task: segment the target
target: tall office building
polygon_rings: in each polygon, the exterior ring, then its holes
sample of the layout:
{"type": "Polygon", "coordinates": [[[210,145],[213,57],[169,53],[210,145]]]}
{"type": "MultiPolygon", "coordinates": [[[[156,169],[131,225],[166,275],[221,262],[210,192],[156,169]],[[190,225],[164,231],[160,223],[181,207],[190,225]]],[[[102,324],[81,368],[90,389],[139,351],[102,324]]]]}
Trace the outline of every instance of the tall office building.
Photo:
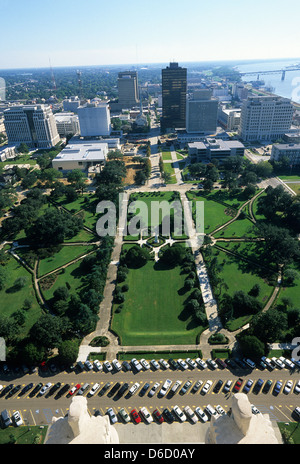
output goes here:
{"type": "Polygon", "coordinates": [[[162,106],[161,129],[164,131],[170,129],[182,129],[186,127],[186,105],[187,83],[187,69],[178,66],[178,63],[171,62],[168,67],[162,70],[162,106]]]}
{"type": "Polygon", "coordinates": [[[218,100],[212,98],[212,91],[208,89],[201,89],[193,93],[193,99],[187,100],[186,119],[186,132],[188,133],[211,134],[216,132],[217,126],[218,100]]]}
{"type": "Polygon", "coordinates": [[[245,141],[262,141],[275,140],[280,138],[291,129],[294,107],[290,100],[288,99],[276,96],[267,96],[265,97],[250,97],[244,102],[242,106],[240,127],[239,130],[239,136],[245,141]]]}
{"type": "Polygon", "coordinates": [[[109,105],[105,102],[95,102],[93,103],[89,103],[85,105],[78,108],[77,112],[79,120],[80,132],[81,136],[86,137],[109,136],[111,132],[111,127],[110,110],[109,105]]]}
{"type": "Polygon", "coordinates": [[[60,140],[55,121],[51,108],[47,105],[41,105],[23,105],[11,107],[4,111],[4,122],[9,144],[13,144],[17,145],[21,143],[26,143],[31,148],[51,148],[57,144],[60,140]]]}
{"type": "Polygon", "coordinates": [[[126,71],[118,73],[118,103],[122,109],[129,109],[139,104],[138,80],[138,76],[136,71],[126,71]]]}

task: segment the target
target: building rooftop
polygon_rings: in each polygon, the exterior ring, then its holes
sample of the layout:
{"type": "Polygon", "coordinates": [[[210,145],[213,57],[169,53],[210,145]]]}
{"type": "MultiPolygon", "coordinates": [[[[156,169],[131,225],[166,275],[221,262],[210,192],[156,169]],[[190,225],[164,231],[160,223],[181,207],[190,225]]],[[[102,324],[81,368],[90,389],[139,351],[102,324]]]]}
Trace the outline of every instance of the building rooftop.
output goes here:
{"type": "Polygon", "coordinates": [[[97,144],[89,143],[77,143],[68,145],[56,156],[54,160],[75,161],[85,160],[86,161],[103,161],[106,159],[106,155],[108,150],[108,143],[95,143],[97,144]]]}

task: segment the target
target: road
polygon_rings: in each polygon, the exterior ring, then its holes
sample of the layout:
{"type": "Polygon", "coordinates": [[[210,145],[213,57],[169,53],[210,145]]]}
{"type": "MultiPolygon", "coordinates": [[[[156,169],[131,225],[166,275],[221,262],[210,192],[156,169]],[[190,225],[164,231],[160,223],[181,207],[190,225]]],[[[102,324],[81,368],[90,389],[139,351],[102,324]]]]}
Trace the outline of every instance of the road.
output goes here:
{"type": "MultiPolygon", "coordinates": [[[[194,394],[189,390],[183,397],[177,392],[173,398],[168,397],[158,398],[157,393],[151,398],[146,395],[142,398],[137,394],[129,398],[125,394],[121,399],[108,398],[107,393],[102,397],[96,396],[88,399],[88,410],[92,416],[98,408],[103,415],[110,406],[117,412],[124,406],[129,413],[134,407],[138,410],[145,405],[152,413],[156,407],[161,411],[166,407],[170,409],[176,404],[182,408],[188,404],[193,410],[198,406],[204,409],[207,404],[215,405],[220,404],[227,413],[231,406],[232,393],[224,394],[221,389],[218,394],[212,391],[219,378],[225,382],[230,379],[234,383],[240,376],[244,381],[242,387],[250,377],[254,382],[260,378],[265,381],[269,379],[274,380],[270,391],[266,394],[261,392],[257,394],[253,393],[251,389],[248,395],[250,402],[256,406],[263,414],[268,413],[272,421],[293,421],[292,412],[295,407],[300,405],[300,397],[293,391],[287,395],[281,392],[276,397],[271,390],[278,379],[284,383],[291,379],[294,383],[300,379],[299,371],[291,373],[287,370],[262,371],[257,369],[251,370],[243,370],[239,368],[233,371],[227,369],[203,370],[197,369],[184,371],[175,371],[171,369],[154,371],[144,371],[137,374],[130,372],[107,373],[90,371],[77,374],[75,373],[60,372],[54,375],[37,373],[19,377],[12,375],[7,376],[1,375],[0,382],[3,386],[12,383],[24,386],[31,382],[35,385],[41,381],[44,385],[48,382],[68,384],[72,387],[78,383],[82,385],[87,382],[92,386],[98,382],[101,386],[111,381],[111,386],[118,381],[122,384],[126,382],[131,386],[138,381],[140,385],[139,391],[145,383],[149,383],[151,388],[157,381],[161,386],[168,377],[172,382],[182,380],[182,385],[189,379],[194,383],[199,380],[203,380],[203,385],[208,380],[213,380],[213,385],[205,396],[198,392],[194,394]]],[[[0,398],[0,410],[7,409],[11,415],[15,410],[19,410],[26,425],[48,425],[51,421],[53,416],[62,418],[68,411],[71,400],[64,395],[59,399],[55,399],[55,394],[49,398],[43,397],[31,398],[27,395],[30,391],[23,396],[19,397],[15,395],[10,398],[0,398]]]]}

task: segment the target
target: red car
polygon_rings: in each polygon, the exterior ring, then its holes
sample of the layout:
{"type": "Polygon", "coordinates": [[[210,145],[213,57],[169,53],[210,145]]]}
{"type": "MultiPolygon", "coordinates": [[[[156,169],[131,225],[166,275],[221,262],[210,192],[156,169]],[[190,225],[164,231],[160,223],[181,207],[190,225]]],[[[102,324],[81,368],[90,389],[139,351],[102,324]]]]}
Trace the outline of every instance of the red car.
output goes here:
{"type": "Polygon", "coordinates": [[[238,392],[240,389],[243,382],[243,379],[241,378],[239,378],[236,382],[233,388],[234,393],[235,392],[238,392]]]}
{"type": "Polygon", "coordinates": [[[75,394],[80,388],[81,386],[82,385],[78,384],[76,385],[69,391],[68,395],[71,396],[75,394]]]}
{"type": "Polygon", "coordinates": [[[137,409],[133,409],[131,412],[131,414],[133,421],[137,424],[141,422],[141,418],[137,411],[135,410],[137,409]]]}
{"type": "Polygon", "coordinates": [[[153,415],[155,418],[160,424],[164,422],[164,419],[162,415],[159,411],[160,410],[156,409],[153,411],[153,415]]]}

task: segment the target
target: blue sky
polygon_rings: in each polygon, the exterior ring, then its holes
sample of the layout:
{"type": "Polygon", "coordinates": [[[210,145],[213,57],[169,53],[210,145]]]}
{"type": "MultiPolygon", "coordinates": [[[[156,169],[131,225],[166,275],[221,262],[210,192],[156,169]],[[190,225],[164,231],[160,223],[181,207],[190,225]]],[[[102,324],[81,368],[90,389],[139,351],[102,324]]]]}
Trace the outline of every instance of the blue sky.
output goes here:
{"type": "Polygon", "coordinates": [[[73,66],[140,63],[165,63],[173,60],[182,61],[234,60],[299,57],[300,30],[299,26],[300,10],[300,0],[253,0],[248,2],[241,0],[138,0],[0,0],[0,16],[1,20],[0,41],[0,68],[37,67],[48,67],[50,58],[52,66],[73,66]]]}

